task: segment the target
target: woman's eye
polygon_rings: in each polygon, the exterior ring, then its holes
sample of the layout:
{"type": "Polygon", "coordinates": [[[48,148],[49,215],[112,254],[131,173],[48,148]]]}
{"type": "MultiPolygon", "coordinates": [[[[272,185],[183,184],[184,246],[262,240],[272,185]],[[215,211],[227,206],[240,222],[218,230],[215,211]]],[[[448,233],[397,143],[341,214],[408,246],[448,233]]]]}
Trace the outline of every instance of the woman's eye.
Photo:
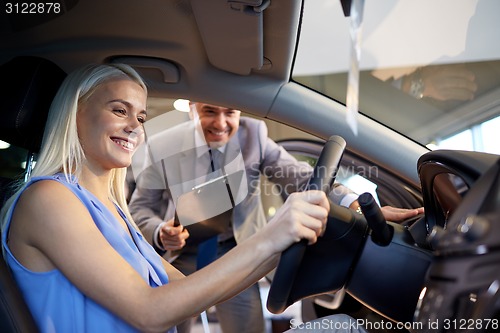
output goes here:
{"type": "Polygon", "coordinates": [[[138,119],[137,117],[138,121],[142,124],[146,122],[146,118],[144,117],[138,117],[138,119]]]}
{"type": "Polygon", "coordinates": [[[123,109],[114,109],[114,112],[124,115],[126,114],[126,111],[123,109]]]}

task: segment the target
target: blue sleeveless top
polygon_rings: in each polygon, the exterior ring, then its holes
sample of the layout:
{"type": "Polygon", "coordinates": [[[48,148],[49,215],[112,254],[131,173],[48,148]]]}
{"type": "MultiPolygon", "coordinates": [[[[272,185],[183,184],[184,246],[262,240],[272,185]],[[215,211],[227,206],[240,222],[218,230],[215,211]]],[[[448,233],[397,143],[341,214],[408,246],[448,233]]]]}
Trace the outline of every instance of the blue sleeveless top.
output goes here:
{"type": "MultiPolygon", "coordinates": [[[[46,272],[33,272],[21,265],[12,254],[7,243],[7,237],[14,208],[19,199],[19,195],[7,214],[6,226],[2,235],[2,244],[6,261],[9,266],[31,312],[41,332],[59,333],[134,332],[139,332],[120,318],[85,295],[78,289],[58,270],[54,270],[46,272]]],[[[37,181],[48,179],[56,180],[72,191],[83,203],[89,211],[96,225],[111,245],[153,288],[168,283],[168,278],[158,254],[126,218],[124,214],[117,208],[126,222],[133,239],[123,229],[112,213],[91,193],[80,186],[74,177],[74,182],[68,183],[63,174],[57,174],[53,176],[38,177],[31,180],[25,188],[37,181]]],[[[171,328],[168,333],[176,332],[176,328],[171,328]]]]}

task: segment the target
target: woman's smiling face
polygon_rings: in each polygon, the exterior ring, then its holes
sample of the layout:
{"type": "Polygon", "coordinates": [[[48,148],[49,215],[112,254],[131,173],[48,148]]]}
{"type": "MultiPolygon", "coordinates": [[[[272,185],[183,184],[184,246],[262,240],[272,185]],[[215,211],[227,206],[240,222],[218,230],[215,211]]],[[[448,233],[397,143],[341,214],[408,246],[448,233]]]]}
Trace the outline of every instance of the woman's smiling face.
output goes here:
{"type": "Polygon", "coordinates": [[[144,138],[143,124],[146,119],[146,93],[141,86],[131,80],[123,78],[111,80],[99,85],[90,97],[84,102],[79,105],[77,116],[78,135],[86,157],[88,167],[108,170],[130,166],[132,155],[138,145],[143,142],[144,138]]]}

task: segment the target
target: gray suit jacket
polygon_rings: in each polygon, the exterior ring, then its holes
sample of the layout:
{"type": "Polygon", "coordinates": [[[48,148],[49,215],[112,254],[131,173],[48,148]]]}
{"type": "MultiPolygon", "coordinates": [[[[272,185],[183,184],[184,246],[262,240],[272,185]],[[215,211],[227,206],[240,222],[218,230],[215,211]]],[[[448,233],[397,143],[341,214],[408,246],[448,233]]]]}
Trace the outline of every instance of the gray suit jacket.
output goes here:
{"type": "MultiPolygon", "coordinates": [[[[248,193],[233,210],[232,225],[235,238],[237,242],[244,240],[261,228],[267,221],[264,213],[260,195],[260,180],[263,175],[287,194],[304,189],[314,169],[305,162],[298,161],[280,146],[268,137],[267,127],[263,121],[241,116],[240,125],[237,134],[232,137],[226,148],[226,155],[235,156],[239,154],[244,164],[248,193]]],[[[135,190],[130,201],[129,208],[134,219],[148,240],[152,243],[155,231],[160,223],[173,218],[175,209],[172,204],[172,192],[169,188],[177,186],[184,186],[189,189],[198,175],[195,169],[199,163],[200,153],[194,146],[194,130],[193,121],[177,126],[163,135],[147,139],[154,147],[153,155],[162,157],[147,168],[138,176],[135,190]],[[165,147],[159,148],[159,142],[164,142],[165,147]]],[[[344,196],[353,192],[339,184],[330,194],[332,201],[339,204],[344,196]]]]}

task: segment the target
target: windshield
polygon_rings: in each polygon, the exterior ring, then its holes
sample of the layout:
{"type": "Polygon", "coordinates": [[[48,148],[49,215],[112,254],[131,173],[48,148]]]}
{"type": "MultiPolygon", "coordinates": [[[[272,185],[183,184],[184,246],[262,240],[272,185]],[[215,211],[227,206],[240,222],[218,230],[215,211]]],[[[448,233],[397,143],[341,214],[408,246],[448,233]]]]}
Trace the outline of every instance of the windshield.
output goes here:
{"type": "MultiPolygon", "coordinates": [[[[500,154],[500,147],[496,142],[496,132],[500,127],[500,19],[500,0],[366,0],[362,13],[359,73],[359,112],[364,114],[432,149],[443,148],[481,151],[500,154]]],[[[345,104],[351,51],[351,18],[344,15],[340,0],[305,0],[303,18],[297,54],[292,77],[294,81],[312,88],[345,104]]]]}

